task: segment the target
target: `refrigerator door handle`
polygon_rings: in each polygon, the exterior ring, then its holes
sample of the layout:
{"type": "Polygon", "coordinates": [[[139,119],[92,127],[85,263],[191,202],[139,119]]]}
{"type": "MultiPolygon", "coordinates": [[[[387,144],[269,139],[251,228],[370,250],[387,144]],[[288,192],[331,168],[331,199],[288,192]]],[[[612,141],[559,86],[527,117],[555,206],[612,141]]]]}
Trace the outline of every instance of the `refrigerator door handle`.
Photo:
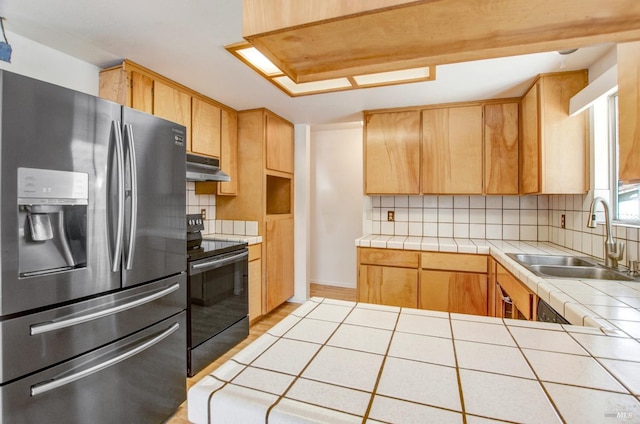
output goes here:
{"type": "Polygon", "coordinates": [[[112,315],[131,309],[156,300],[176,291],[180,288],[180,283],[175,284],[157,292],[136,300],[100,311],[57,321],[34,324],[30,326],[30,335],[37,335],[69,327],[112,315]]]}
{"type": "Polygon", "coordinates": [[[112,259],[112,272],[118,272],[120,265],[120,259],[122,255],[122,243],[124,228],[124,207],[125,203],[124,190],[124,156],[122,134],[119,121],[112,121],[112,129],[115,136],[117,175],[117,199],[118,203],[117,208],[117,216],[116,233],[115,246],[112,259]]]}
{"type": "Polygon", "coordinates": [[[95,365],[79,372],[60,378],[56,378],[43,382],[31,386],[31,396],[35,396],[40,395],[91,375],[132,357],[160,342],[178,330],[180,326],[178,323],[174,323],[173,325],[154,338],[130,350],[101,363],[95,365]]]}
{"type": "Polygon", "coordinates": [[[135,153],[135,145],[132,125],[128,124],[125,127],[125,137],[129,154],[129,160],[131,184],[131,221],[128,244],[128,249],[126,255],[125,269],[131,270],[133,265],[133,259],[135,247],[135,235],[137,231],[137,206],[138,195],[136,158],[135,153]]]}

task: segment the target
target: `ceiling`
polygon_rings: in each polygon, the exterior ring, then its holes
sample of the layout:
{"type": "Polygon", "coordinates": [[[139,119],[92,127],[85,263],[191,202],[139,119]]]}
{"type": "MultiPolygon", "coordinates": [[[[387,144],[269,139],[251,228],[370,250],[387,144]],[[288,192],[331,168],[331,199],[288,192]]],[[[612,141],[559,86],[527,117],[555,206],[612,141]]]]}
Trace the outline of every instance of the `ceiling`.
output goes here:
{"type": "Polygon", "coordinates": [[[361,119],[361,111],[365,110],[506,97],[520,96],[538,73],[587,68],[608,52],[612,45],[602,45],[584,48],[566,57],[554,52],[437,66],[435,81],[323,94],[291,98],[242,63],[224,49],[225,45],[242,41],[242,0],[93,0],[0,0],[0,16],[4,16],[7,30],[101,67],[114,65],[127,58],[237,110],[265,107],[295,123],[304,123],[313,125],[357,121],[361,119]]]}

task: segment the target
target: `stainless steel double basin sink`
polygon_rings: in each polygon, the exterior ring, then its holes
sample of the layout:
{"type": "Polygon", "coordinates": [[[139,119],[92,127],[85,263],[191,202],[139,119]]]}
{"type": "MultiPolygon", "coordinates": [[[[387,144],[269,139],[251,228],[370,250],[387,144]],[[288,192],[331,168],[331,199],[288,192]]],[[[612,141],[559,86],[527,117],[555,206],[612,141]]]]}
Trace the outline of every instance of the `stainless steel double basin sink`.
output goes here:
{"type": "Polygon", "coordinates": [[[521,254],[507,253],[507,255],[536,275],[543,277],[558,278],[591,279],[629,281],[638,281],[638,278],[634,278],[622,272],[602,266],[590,258],[558,255],[530,254],[521,254]]]}

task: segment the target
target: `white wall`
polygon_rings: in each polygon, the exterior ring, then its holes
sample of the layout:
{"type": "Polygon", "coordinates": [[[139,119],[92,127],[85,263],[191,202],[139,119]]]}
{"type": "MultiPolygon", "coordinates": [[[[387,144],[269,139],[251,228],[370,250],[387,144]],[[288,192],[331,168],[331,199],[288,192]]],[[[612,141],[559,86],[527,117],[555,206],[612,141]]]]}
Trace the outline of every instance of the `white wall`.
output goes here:
{"type": "Polygon", "coordinates": [[[311,176],[310,253],[309,278],[311,282],[342,287],[356,287],[356,254],[355,239],[362,237],[363,205],[363,149],[362,145],[363,129],[360,123],[311,127],[311,176]]]}
{"type": "Polygon", "coordinates": [[[99,74],[100,68],[64,53],[13,33],[6,31],[7,38],[12,49],[11,63],[0,61],[0,68],[13,72],[93,95],[98,95],[99,87],[99,74]]]}
{"type": "Polygon", "coordinates": [[[290,301],[305,302],[309,296],[309,269],[311,246],[309,221],[310,213],[310,155],[310,129],[309,125],[295,125],[295,145],[294,204],[294,296],[290,301]]]}

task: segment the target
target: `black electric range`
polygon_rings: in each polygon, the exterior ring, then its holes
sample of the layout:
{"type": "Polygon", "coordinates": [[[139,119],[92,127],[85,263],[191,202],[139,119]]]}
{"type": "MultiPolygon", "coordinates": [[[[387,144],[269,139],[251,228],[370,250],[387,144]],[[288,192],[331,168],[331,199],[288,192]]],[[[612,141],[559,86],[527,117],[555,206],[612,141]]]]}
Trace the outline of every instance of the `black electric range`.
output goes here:
{"type": "Polygon", "coordinates": [[[201,232],[205,227],[200,214],[187,215],[187,290],[188,296],[187,319],[187,341],[188,345],[187,366],[187,375],[191,377],[249,335],[248,314],[248,246],[246,242],[209,239],[203,239],[201,232]]]}

